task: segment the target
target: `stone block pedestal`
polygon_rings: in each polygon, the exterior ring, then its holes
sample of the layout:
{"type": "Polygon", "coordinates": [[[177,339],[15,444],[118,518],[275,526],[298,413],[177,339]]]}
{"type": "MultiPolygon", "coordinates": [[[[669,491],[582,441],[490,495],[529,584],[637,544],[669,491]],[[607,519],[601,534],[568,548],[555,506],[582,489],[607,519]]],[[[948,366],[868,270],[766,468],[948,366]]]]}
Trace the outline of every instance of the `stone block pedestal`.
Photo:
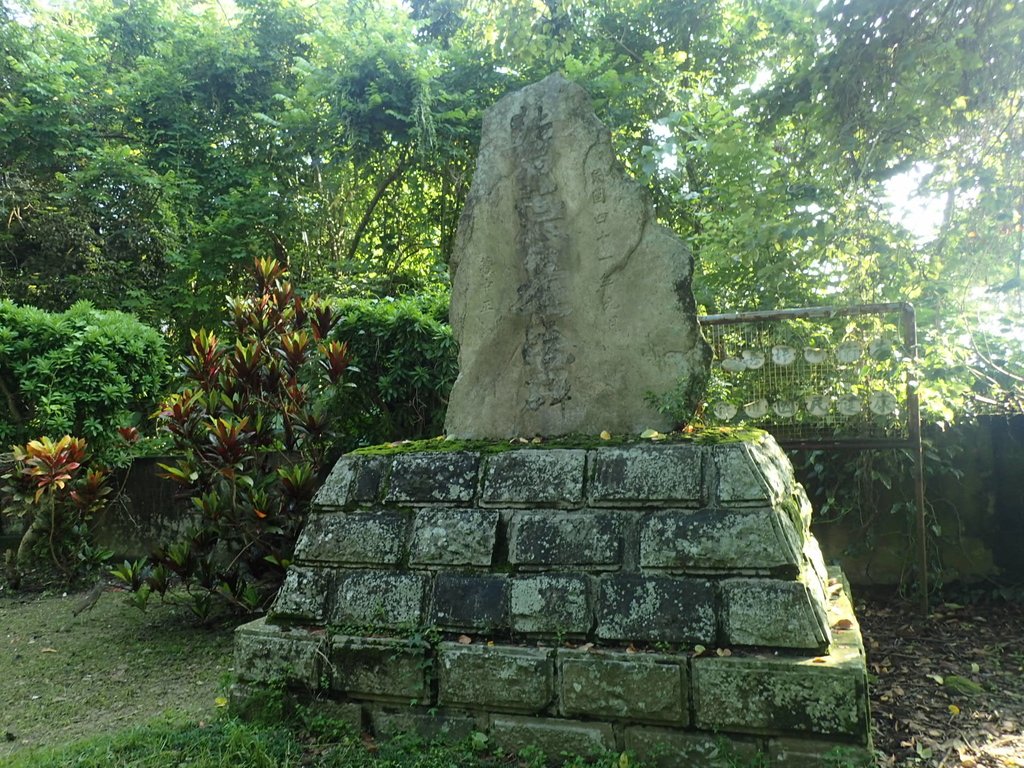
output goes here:
{"type": "Polygon", "coordinates": [[[644,443],[625,447],[453,451],[343,456],[319,493],[284,586],[269,617],[239,628],[236,642],[237,704],[267,685],[283,685],[295,695],[336,707],[354,726],[385,736],[407,730],[455,739],[482,730],[496,744],[518,749],[533,743],[552,755],[627,750],[654,766],[744,765],[760,754],[773,765],[856,765],[870,762],[865,658],[860,635],[840,574],[827,573],[809,528],[811,508],[785,456],[769,435],[733,442],[644,443]]]}

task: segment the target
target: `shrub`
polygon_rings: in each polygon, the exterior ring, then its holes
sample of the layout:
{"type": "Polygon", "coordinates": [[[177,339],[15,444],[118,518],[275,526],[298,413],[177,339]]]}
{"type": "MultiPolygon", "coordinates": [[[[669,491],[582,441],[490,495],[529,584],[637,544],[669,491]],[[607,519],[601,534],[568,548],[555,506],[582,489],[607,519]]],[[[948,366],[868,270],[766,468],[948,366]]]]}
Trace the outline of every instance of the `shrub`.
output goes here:
{"type": "Polygon", "coordinates": [[[110,553],[95,549],[91,544],[90,525],[94,515],[104,507],[111,492],[108,469],[87,467],[87,445],[86,440],[65,435],[55,442],[46,437],[12,448],[12,464],[0,477],[3,482],[3,514],[20,521],[24,532],[16,550],[8,550],[5,559],[7,581],[15,588],[19,586],[24,568],[34,560],[49,563],[57,569],[65,584],[70,584],[87,569],[109,558],[110,553]]]}
{"type": "Polygon", "coordinates": [[[86,437],[95,456],[110,463],[125,444],[116,428],[135,422],[152,410],[168,377],[164,340],[158,332],[122,312],[97,310],[87,302],[79,302],[63,313],[49,313],[36,308],[0,300],[0,403],[0,445],[24,443],[43,435],[55,439],[66,433],[86,437]]]}
{"type": "Polygon", "coordinates": [[[457,348],[447,322],[448,296],[442,292],[399,299],[347,299],[335,305],[341,318],[332,336],[348,344],[353,366],[349,379],[354,386],[340,391],[334,409],[339,414],[338,433],[345,436],[344,449],[403,438],[413,439],[437,436],[442,432],[448,396],[457,374],[457,348]]]}
{"type": "Polygon", "coordinates": [[[330,441],[324,409],[326,394],[339,385],[348,367],[346,344],[326,338],[337,320],[333,309],[311,298],[303,302],[286,280],[287,272],[275,259],[260,259],[255,265],[256,290],[251,296],[229,299],[229,342],[206,330],[193,331],[191,348],[182,361],[182,387],[163,401],[157,420],[160,429],[170,434],[180,461],[163,467],[167,476],[186,487],[198,515],[198,525],[185,539],[155,550],[149,563],[127,563],[112,572],[133,590],[141,607],[152,593],[166,594],[173,575],[182,581],[198,614],[204,617],[217,597],[249,612],[266,606],[277,590],[289,562],[330,441]]]}

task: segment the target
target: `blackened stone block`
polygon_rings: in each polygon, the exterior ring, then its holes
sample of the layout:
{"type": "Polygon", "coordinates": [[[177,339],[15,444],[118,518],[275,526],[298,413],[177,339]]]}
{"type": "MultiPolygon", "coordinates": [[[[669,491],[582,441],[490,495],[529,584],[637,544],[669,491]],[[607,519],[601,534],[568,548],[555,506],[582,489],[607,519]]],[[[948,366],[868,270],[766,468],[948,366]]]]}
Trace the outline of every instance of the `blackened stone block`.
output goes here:
{"type": "Polygon", "coordinates": [[[826,650],[831,640],[824,596],[821,586],[807,582],[817,577],[808,568],[804,575],[805,580],[785,581],[774,579],[740,578],[726,579],[721,582],[723,605],[723,628],[727,644],[815,650],[826,650]]]}
{"type": "Polygon", "coordinates": [[[820,738],[843,737],[866,746],[869,729],[865,663],[857,649],[833,646],[827,656],[818,657],[819,663],[809,663],[809,659],[780,656],[746,657],[699,657],[692,660],[693,690],[696,724],[701,729],[728,732],[765,733],[779,735],[807,735],[820,738]]]}
{"type": "Polygon", "coordinates": [[[750,504],[773,506],[791,494],[795,481],[791,464],[772,437],[764,433],[759,440],[717,445],[714,454],[718,472],[718,489],[717,498],[722,505],[743,505],[750,504]]]}
{"type": "Polygon", "coordinates": [[[496,716],[491,719],[489,736],[496,746],[506,751],[517,752],[528,746],[540,750],[547,758],[549,764],[561,763],[559,756],[567,754],[588,758],[595,758],[615,749],[614,731],[609,723],[575,721],[558,718],[547,718],[504,716],[496,716]]]}
{"type": "Polygon", "coordinates": [[[476,719],[468,713],[456,710],[440,710],[436,708],[422,708],[374,706],[369,713],[374,735],[380,738],[390,739],[403,735],[415,736],[426,740],[452,743],[466,740],[479,727],[476,719]]]}
{"type": "Polygon", "coordinates": [[[329,569],[292,565],[287,572],[283,583],[269,613],[272,619],[289,619],[311,624],[324,624],[327,615],[329,597],[335,590],[335,572],[329,569]]]}
{"type": "Polygon", "coordinates": [[[590,453],[591,467],[589,489],[590,500],[594,505],[623,504],[651,505],[700,506],[703,499],[703,473],[704,449],[697,445],[645,445],[632,447],[601,449],[590,453]]]}
{"type": "Polygon", "coordinates": [[[394,457],[390,475],[390,483],[385,498],[385,502],[466,502],[472,500],[476,492],[480,457],[477,453],[436,451],[428,453],[399,454],[394,457]]]}
{"type": "Polygon", "coordinates": [[[576,574],[540,574],[532,576],[513,577],[510,593],[511,623],[514,632],[549,636],[562,635],[587,635],[593,625],[592,594],[591,580],[587,576],[576,574]]]}
{"type": "Polygon", "coordinates": [[[385,456],[361,456],[355,479],[351,489],[351,497],[353,501],[362,503],[373,502],[379,498],[380,490],[387,478],[387,472],[391,464],[390,458],[385,456]]]}
{"type": "Polygon", "coordinates": [[[423,509],[416,513],[413,531],[410,558],[412,565],[456,565],[487,566],[491,565],[496,541],[499,513],[493,510],[451,508],[447,509],[423,509]]]}
{"type": "Polygon", "coordinates": [[[403,512],[385,510],[373,512],[335,512],[311,515],[308,520],[297,543],[295,556],[297,561],[321,561],[340,564],[363,564],[396,565],[403,556],[408,517],[403,512]]]}
{"type": "Polygon", "coordinates": [[[499,575],[490,575],[439,573],[435,580],[433,602],[433,622],[442,628],[451,631],[464,631],[489,632],[508,627],[508,598],[509,586],[507,577],[499,575]]]}
{"type": "Polygon", "coordinates": [[[563,715],[619,719],[632,721],[673,723],[682,726],[688,723],[689,692],[685,657],[559,649],[557,653],[560,710],[563,715]]]}
{"type": "Polygon", "coordinates": [[[332,671],[331,690],[359,698],[411,702],[422,702],[428,694],[426,671],[428,667],[426,649],[413,646],[402,640],[342,636],[334,638],[331,643],[330,656],[332,671]]]}
{"type": "Polygon", "coordinates": [[[540,712],[548,706],[554,695],[554,670],[553,651],[549,649],[441,643],[438,648],[439,704],[474,708],[479,707],[501,712],[540,712]]]}
{"type": "Polygon", "coordinates": [[[644,568],[661,568],[728,571],[789,569],[795,575],[801,564],[802,538],[792,526],[789,517],[769,507],[731,510],[726,509],[672,510],[653,512],[646,517],[640,527],[640,565],[644,568]]]}
{"type": "MultiPolygon", "coordinates": [[[[352,737],[357,737],[363,732],[363,709],[360,703],[332,700],[319,696],[314,699],[317,717],[330,722],[333,729],[340,726],[352,737]]],[[[311,702],[307,700],[300,702],[306,706],[310,706],[311,702]]],[[[265,720],[265,709],[263,713],[265,720]]]]}
{"type": "Polygon", "coordinates": [[[553,511],[513,513],[509,526],[509,562],[514,565],[535,567],[584,565],[589,566],[616,566],[622,562],[625,530],[623,517],[617,513],[588,511],[572,512],[553,511]]]}
{"type": "Polygon", "coordinates": [[[871,768],[876,765],[873,754],[870,750],[864,747],[857,747],[830,742],[791,738],[770,739],[768,746],[768,757],[764,768],[871,768]]]}
{"type": "Polygon", "coordinates": [[[483,502],[494,504],[555,504],[565,506],[578,506],[582,501],[584,472],[586,451],[561,449],[541,450],[522,449],[496,454],[488,457],[485,469],[481,498],[483,502]]]}
{"type": "Polygon", "coordinates": [[[374,571],[353,571],[338,575],[338,585],[328,623],[337,626],[350,626],[404,630],[421,625],[423,620],[424,593],[428,580],[423,574],[374,571]]]}
{"type": "Polygon", "coordinates": [[[625,731],[625,748],[646,765],[655,768],[735,768],[739,766],[759,766],[760,745],[756,741],[717,734],[688,732],[672,729],[644,727],[628,727],[625,731]]]}
{"type": "Polygon", "coordinates": [[[602,576],[597,611],[598,621],[597,634],[600,639],[622,641],[658,641],[712,645],[716,634],[715,592],[711,583],[698,578],[624,575],[602,576]]]}

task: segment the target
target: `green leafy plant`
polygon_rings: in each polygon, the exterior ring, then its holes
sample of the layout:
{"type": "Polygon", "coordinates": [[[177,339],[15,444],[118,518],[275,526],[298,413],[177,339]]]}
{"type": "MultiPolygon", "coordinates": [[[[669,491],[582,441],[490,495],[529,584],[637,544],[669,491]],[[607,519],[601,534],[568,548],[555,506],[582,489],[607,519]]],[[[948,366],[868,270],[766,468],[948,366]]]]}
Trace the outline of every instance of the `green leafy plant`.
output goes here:
{"type": "Polygon", "coordinates": [[[118,428],[132,429],[151,411],[168,378],[164,341],[159,333],[126,314],[98,310],[87,302],[79,302],[63,313],[50,313],[0,300],[0,399],[0,441],[24,443],[43,434],[53,439],[65,434],[80,435],[88,440],[92,455],[110,467],[126,463],[132,453],[128,447],[140,436],[118,433],[118,428]]]}
{"type": "Polygon", "coordinates": [[[331,337],[348,347],[355,368],[350,378],[354,386],[336,392],[333,410],[340,415],[339,433],[345,436],[344,449],[396,440],[434,437],[442,433],[448,395],[457,375],[457,348],[447,321],[448,297],[444,292],[400,299],[347,299],[337,305],[338,322],[331,337]]]}
{"type": "Polygon", "coordinates": [[[275,259],[257,259],[254,265],[255,290],[247,296],[229,299],[228,342],[209,330],[192,331],[190,348],[181,361],[182,386],[164,400],[156,415],[159,430],[168,434],[181,459],[161,466],[166,477],[180,483],[191,498],[197,523],[187,538],[156,548],[146,564],[127,564],[111,572],[133,591],[142,606],[151,594],[166,595],[174,576],[185,586],[195,612],[204,617],[218,601],[248,612],[264,608],[275,593],[287,567],[331,439],[324,408],[328,393],[341,385],[349,366],[347,345],[326,339],[338,316],[315,298],[302,299],[287,280],[287,269],[275,259]]]}
{"type": "Polygon", "coordinates": [[[85,439],[66,435],[55,441],[45,437],[12,448],[12,465],[3,475],[4,514],[22,525],[24,530],[17,548],[6,554],[7,579],[15,588],[20,584],[24,569],[35,561],[46,561],[56,568],[63,582],[69,583],[86,570],[110,558],[111,553],[91,545],[90,524],[96,514],[106,506],[113,491],[107,469],[87,466],[87,444],[85,439]]]}

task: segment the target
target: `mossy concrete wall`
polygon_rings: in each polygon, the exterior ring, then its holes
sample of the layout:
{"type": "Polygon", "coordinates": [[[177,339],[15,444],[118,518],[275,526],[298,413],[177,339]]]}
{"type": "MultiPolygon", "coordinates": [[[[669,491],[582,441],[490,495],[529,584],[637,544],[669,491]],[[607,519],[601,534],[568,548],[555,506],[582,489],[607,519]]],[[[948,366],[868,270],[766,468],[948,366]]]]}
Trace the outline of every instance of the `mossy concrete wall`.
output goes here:
{"type": "Polygon", "coordinates": [[[560,642],[513,645],[487,640],[487,635],[454,639],[445,635],[427,637],[414,630],[391,638],[344,634],[353,630],[270,623],[263,618],[237,629],[235,668],[240,679],[232,691],[232,709],[242,717],[262,706],[263,698],[284,695],[309,705],[319,713],[381,737],[412,732],[426,738],[464,739],[474,732],[486,733],[491,744],[512,751],[532,744],[553,758],[566,753],[587,756],[626,751],[659,768],[725,768],[740,765],[774,765],[849,768],[871,765],[865,659],[859,628],[841,580],[830,580],[828,614],[833,625],[831,646],[819,657],[749,649],[725,655],[698,648],[671,650],[560,642]]]}
{"type": "MultiPolygon", "coordinates": [[[[159,463],[174,464],[174,457],[146,457],[135,459],[130,466],[115,473],[112,484],[118,493],[113,502],[94,521],[94,533],[97,545],[114,553],[116,558],[139,558],[149,555],[155,544],[176,541],[188,530],[194,519],[194,510],[182,485],[160,476],[159,463]]],[[[13,521],[0,514],[0,550],[17,546],[20,536],[13,521]]]]}
{"type": "MultiPolygon", "coordinates": [[[[942,433],[929,435],[941,451],[950,446],[958,451],[953,462],[962,475],[932,474],[927,483],[929,514],[934,514],[940,534],[932,533],[934,557],[944,582],[990,580],[1007,584],[1024,584],[1024,560],[1018,556],[1024,545],[1024,435],[1024,416],[983,418],[976,424],[958,425],[942,433]]],[[[893,515],[886,511],[893,500],[912,499],[909,476],[898,497],[879,484],[874,490],[878,507],[837,520],[815,518],[813,528],[827,562],[839,563],[853,585],[891,585],[900,583],[914,566],[917,553],[909,533],[914,527],[909,511],[893,515]]],[[[155,542],[172,540],[190,523],[191,507],[179,484],[159,477],[158,462],[174,461],[166,458],[138,458],[124,477],[124,496],[97,521],[98,542],[121,557],[146,556],[155,542]]],[[[655,540],[660,536],[674,537],[683,533],[682,527],[699,524],[699,514],[678,518],[669,513],[648,527],[642,545],[650,558],[657,558],[655,540]]],[[[19,539],[11,520],[0,517],[0,550],[17,544],[19,539]]],[[[707,550],[716,539],[688,538],[706,551],[691,553],[695,557],[711,560],[715,554],[707,550]]],[[[369,472],[359,478],[364,487],[353,489],[356,498],[366,499],[373,478],[369,472]]],[[[741,516],[733,519],[718,518],[717,525],[749,525],[753,520],[741,516]]],[[[384,456],[363,460],[383,466],[389,460],[384,456]]],[[[689,493],[683,481],[674,484],[682,496],[689,493]]],[[[380,553],[366,552],[366,562],[375,561],[380,553]]]]}
{"type": "Polygon", "coordinates": [[[809,537],[810,508],[785,456],[765,433],[755,440],[714,445],[657,443],[589,449],[525,449],[490,454],[474,451],[402,453],[387,457],[348,455],[338,462],[319,491],[273,613],[277,618],[336,626],[377,625],[392,631],[408,626],[431,625],[446,631],[490,630],[514,637],[567,637],[603,642],[652,642],[824,649],[830,641],[824,611],[824,566],[814,540],[809,537]]]}
{"type": "MultiPolygon", "coordinates": [[[[926,492],[932,565],[945,583],[987,580],[1006,585],[1024,585],[1024,560],[1018,555],[1024,546],[1024,431],[1024,415],[980,418],[976,423],[958,425],[943,432],[930,432],[927,436],[936,453],[946,456],[955,472],[946,471],[926,452],[927,475],[926,492]]],[[[888,489],[878,482],[871,488],[873,508],[856,510],[835,521],[816,516],[813,528],[827,560],[840,563],[847,577],[855,585],[898,585],[914,569],[917,556],[914,511],[905,503],[913,501],[912,481],[909,475],[888,489]],[[905,504],[899,512],[889,512],[894,504],[905,504]]]]}
{"type": "Polygon", "coordinates": [[[186,490],[181,484],[160,476],[160,463],[173,464],[176,459],[169,457],[146,457],[135,459],[129,467],[117,473],[114,480],[121,494],[96,520],[96,537],[98,545],[114,552],[117,558],[137,558],[148,556],[156,545],[177,541],[185,535],[195,520],[195,512],[186,490]]]}

